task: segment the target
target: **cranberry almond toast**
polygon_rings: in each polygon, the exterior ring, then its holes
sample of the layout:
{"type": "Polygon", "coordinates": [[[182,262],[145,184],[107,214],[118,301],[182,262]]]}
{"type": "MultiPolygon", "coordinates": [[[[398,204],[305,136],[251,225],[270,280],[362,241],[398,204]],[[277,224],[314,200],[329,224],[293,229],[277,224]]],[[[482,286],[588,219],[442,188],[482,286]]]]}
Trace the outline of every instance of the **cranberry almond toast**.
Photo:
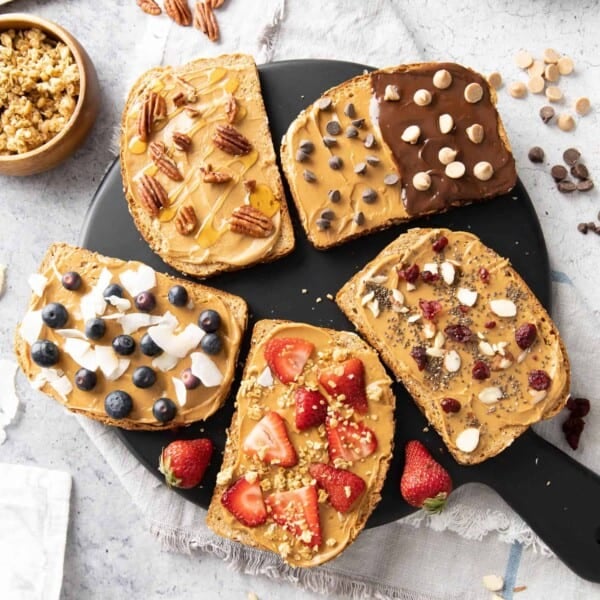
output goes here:
{"type": "Polygon", "coordinates": [[[219,535],[277,553],[290,565],[307,567],[318,565],[335,557],[356,538],[378,501],[392,454],[395,398],[391,390],[391,382],[375,352],[355,334],[286,321],[264,320],[256,323],[232,422],[229,429],[223,462],[207,517],[207,524],[219,535]]]}
{"type": "Polygon", "coordinates": [[[564,345],[550,317],[509,262],[487,247],[473,234],[442,229],[415,228],[400,236],[342,287],[336,297],[336,302],[361,333],[380,353],[383,359],[408,390],[428,420],[436,429],[457,461],[465,465],[479,463],[499,453],[532,424],[555,415],[565,404],[569,392],[570,368],[564,345]]]}
{"type": "Polygon", "coordinates": [[[143,263],[107,257],[58,242],[50,247],[37,273],[28,279],[34,291],[26,314],[16,331],[15,348],[20,366],[34,387],[53,397],[71,411],[126,429],[174,428],[207,418],[221,406],[228,394],[234,375],[236,361],[247,318],[246,302],[239,297],[195,283],[158,273],[143,263]]]}

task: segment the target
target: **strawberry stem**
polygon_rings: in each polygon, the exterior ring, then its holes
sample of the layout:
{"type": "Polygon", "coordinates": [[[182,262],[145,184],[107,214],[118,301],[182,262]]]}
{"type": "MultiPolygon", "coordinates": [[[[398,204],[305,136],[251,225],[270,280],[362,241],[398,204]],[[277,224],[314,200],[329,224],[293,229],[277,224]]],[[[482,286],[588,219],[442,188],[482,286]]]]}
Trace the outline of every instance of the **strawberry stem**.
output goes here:
{"type": "Polygon", "coordinates": [[[442,512],[445,507],[448,495],[446,492],[441,492],[433,497],[425,500],[422,506],[423,510],[428,514],[438,514],[442,512]]]}

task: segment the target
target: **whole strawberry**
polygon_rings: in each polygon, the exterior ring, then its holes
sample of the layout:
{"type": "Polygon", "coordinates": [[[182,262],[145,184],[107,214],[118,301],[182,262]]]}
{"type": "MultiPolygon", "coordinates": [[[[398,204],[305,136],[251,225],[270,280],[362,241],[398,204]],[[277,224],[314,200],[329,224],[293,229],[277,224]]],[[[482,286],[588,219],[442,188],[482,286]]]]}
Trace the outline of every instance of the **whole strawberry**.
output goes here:
{"type": "Polygon", "coordinates": [[[213,445],[210,439],[203,438],[194,440],[175,440],[162,450],[159,462],[159,470],[165,477],[167,485],[186,489],[195,487],[200,483],[209,464],[213,449],[213,445]]]}
{"type": "Polygon", "coordinates": [[[412,440],[407,443],[405,449],[405,465],[400,484],[401,494],[408,504],[421,508],[431,514],[438,513],[443,510],[448,496],[453,488],[451,478],[445,469],[437,462],[433,458],[429,452],[421,442],[412,440]]]}

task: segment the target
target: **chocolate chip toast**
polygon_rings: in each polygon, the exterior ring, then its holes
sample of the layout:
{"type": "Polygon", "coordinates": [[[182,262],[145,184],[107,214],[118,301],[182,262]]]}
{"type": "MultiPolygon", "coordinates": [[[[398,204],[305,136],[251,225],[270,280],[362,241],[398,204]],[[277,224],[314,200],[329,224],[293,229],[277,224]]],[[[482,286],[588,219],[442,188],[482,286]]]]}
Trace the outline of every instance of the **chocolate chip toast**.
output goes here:
{"type": "Polygon", "coordinates": [[[336,302],[361,333],[379,352],[386,363],[407,389],[428,420],[436,429],[457,461],[466,465],[479,463],[499,453],[532,424],[556,415],[565,404],[569,392],[570,370],[565,347],[551,318],[509,262],[487,247],[474,234],[443,229],[412,229],[399,237],[347,282],[336,296],[336,302]]]}

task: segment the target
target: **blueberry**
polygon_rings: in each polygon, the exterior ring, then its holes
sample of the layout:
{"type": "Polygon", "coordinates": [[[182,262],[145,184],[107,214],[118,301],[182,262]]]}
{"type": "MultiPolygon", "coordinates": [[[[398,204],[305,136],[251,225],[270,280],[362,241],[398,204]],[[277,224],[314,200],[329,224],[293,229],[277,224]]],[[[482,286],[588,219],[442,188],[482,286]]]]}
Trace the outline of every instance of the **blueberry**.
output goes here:
{"type": "Polygon", "coordinates": [[[185,287],[179,285],[175,285],[170,288],[168,292],[168,299],[171,304],[175,306],[182,307],[187,305],[188,301],[188,293],[185,287]]]}
{"type": "Polygon", "coordinates": [[[65,289],[73,291],[79,289],[81,285],[82,281],[81,277],[78,273],[73,271],[70,271],[62,275],[61,282],[65,289]]]}
{"type": "Polygon", "coordinates": [[[64,326],[68,319],[68,313],[65,307],[59,303],[54,302],[46,305],[42,310],[42,319],[45,324],[52,328],[60,328],[64,326]]]}
{"type": "Polygon", "coordinates": [[[126,417],[131,411],[133,407],[132,397],[127,392],[120,390],[116,390],[107,394],[104,402],[105,410],[108,416],[115,419],[120,419],[126,417]]]}
{"type": "Polygon", "coordinates": [[[59,349],[52,341],[41,339],[33,343],[31,347],[31,358],[36,364],[42,367],[50,367],[56,364],[59,359],[59,349]]]}
{"type": "Polygon", "coordinates": [[[215,355],[219,353],[222,347],[222,343],[221,339],[218,334],[214,333],[207,333],[202,339],[200,343],[201,349],[207,354],[211,355],[215,355]]]}
{"type": "Polygon", "coordinates": [[[163,351],[154,341],[147,332],[141,339],[140,344],[140,348],[142,353],[147,356],[156,356],[162,353],[163,351]]]}
{"type": "Polygon", "coordinates": [[[114,338],[112,342],[112,346],[114,350],[117,354],[124,355],[131,355],[135,350],[136,342],[131,336],[127,335],[119,335],[114,338]]]}
{"type": "Polygon", "coordinates": [[[142,366],[135,369],[132,376],[132,380],[134,385],[139,388],[148,388],[152,386],[156,381],[156,372],[151,368],[147,366],[142,366]]]}
{"type": "Polygon", "coordinates": [[[198,324],[204,331],[208,333],[212,333],[218,330],[220,326],[221,322],[221,318],[218,312],[210,309],[203,311],[200,315],[198,319],[198,324]]]}
{"type": "Polygon", "coordinates": [[[77,388],[83,391],[87,391],[92,390],[95,386],[97,382],[97,376],[95,372],[85,368],[81,368],[76,372],[75,377],[75,384],[77,388]]]}
{"type": "Polygon", "coordinates": [[[189,367],[181,372],[181,378],[185,385],[186,389],[191,390],[196,388],[201,384],[200,379],[193,375],[191,370],[189,367]]]}
{"type": "Polygon", "coordinates": [[[160,422],[164,423],[170,421],[174,418],[177,411],[176,405],[173,401],[168,398],[163,397],[155,401],[152,411],[155,418],[160,422]]]}
{"type": "Polygon", "coordinates": [[[140,310],[146,312],[150,312],[155,308],[156,304],[156,299],[153,293],[149,291],[144,291],[135,296],[135,306],[140,310]]]}
{"type": "Polygon", "coordinates": [[[87,338],[93,340],[97,340],[101,339],[104,335],[106,330],[106,324],[104,320],[100,318],[93,318],[88,320],[85,324],[85,334],[87,338]]]}
{"type": "Polygon", "coordinates": [[[122,299],[124,291],[120,285],[116,284],[111,284],[107,286],[103,292],[103,296],[106,301],[111,296],[116,296],[122,299]]]}

